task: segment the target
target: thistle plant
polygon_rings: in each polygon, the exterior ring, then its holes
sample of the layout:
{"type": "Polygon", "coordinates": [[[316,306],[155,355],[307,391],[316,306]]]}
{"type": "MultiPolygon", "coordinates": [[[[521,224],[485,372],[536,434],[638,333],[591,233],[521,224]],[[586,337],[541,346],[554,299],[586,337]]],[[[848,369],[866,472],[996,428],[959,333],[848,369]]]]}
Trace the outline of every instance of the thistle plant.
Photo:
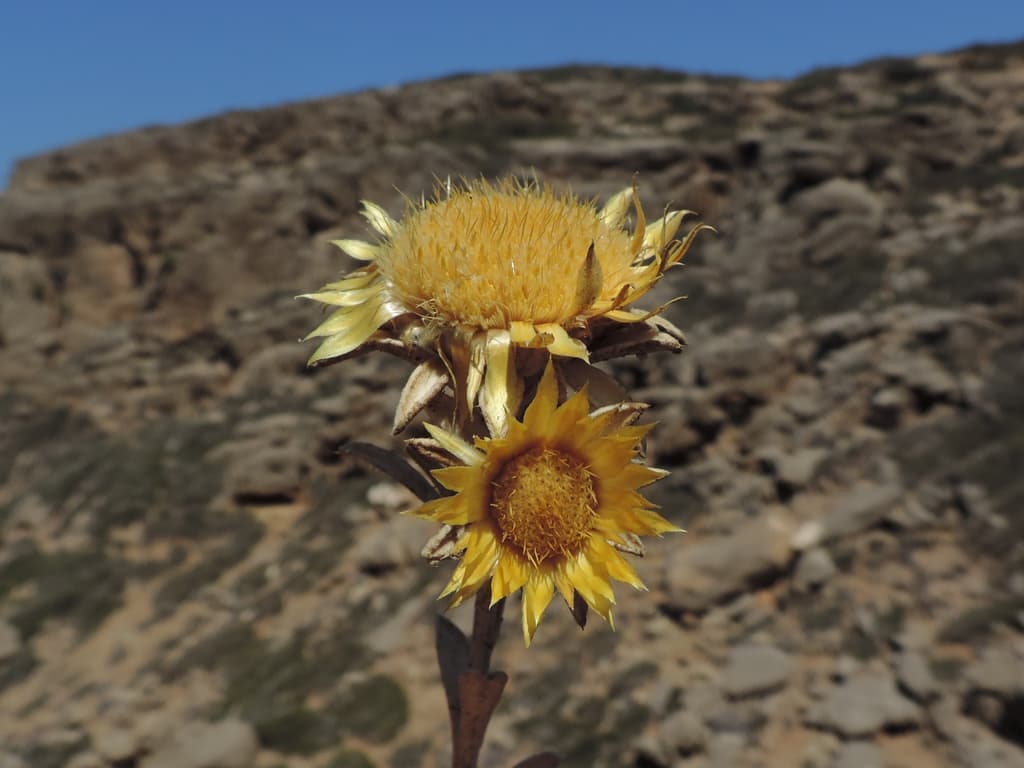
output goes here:
{"type": "MultiPolygon", "coordinates": [[[[582,628],[591,609],[612,625],[615,580],[643,590],[643,583],[624,555],[643,556],[642,536],[681,531],[659,514],[639,490],[667,474],[644,464],[639,449],[651,425],[636,424],[647,406],[630,400],[623,388],[594,362],[662,350],[679,352],[686,343],[680,330],[660,316],[666,305],[645,309],[634,306],[672,266],[679,264],[704,225],[699,223],[677,238],[688,211],[672,211],[647,224],[634,183],[600,207],[536,183],[509,180],[441,184],[432,199],[410,203],[399,221],[375,204],[363,202],[363,214],[380,237],[377,243],[342,239],[334,244],[365,265],[306,297],[336,309],[306,337],[321,340],[308,363],[320,366],[373,350],[388,352],[416,364],[399,399],[392,429],[398,435],[426,410],[426,435],[405,440],[408,459],[359,442],[346,448],[409,487],[423,503],[410,513],[439,523],[439,531],[424,547],[424,556],[434,564],[450,558],[457,561],[443,596],[454,606],[475,595],[473,634],[468,638],[442,616],[437,622],[437,651],[452,722],[454,768],[475,767],[486,727],[505,687],[505,675],[490,670],[490,656],[499,635],[505,601],[521,591],[523,641],[529,646],[556,591],[582,628]]],[[[519,766],[556,766],[552,754],[538,754],[519,766]]]]}

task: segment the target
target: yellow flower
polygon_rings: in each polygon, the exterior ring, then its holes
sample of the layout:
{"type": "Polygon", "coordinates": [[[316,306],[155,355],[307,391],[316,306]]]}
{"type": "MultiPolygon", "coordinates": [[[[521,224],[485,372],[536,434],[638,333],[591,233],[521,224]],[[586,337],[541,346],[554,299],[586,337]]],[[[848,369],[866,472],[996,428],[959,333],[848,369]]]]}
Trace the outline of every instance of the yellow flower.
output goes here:
{"type": "Polygon", "coordinates": [[[586,392],[582,390],[558,407],[558,387],[553,366],[549,363],[522,422],[510,418],[506,437],[477,439],[474,447],[457,436],[428,424],[432,437],[463,464],[433,471],[437,480],[455,494],[427,502],[412,513],[448,525],[464,527],[455,548],[463,556],[441,597],[451,594],[456,605],[491,580],[492,603],[523,589],[522,620],[524,637],[528,646],[556,589],[571,607],[576,593],[611,624],[612,579],[643,589],[642,582],[617,549],[632,550],[635,536],[680,531],[661,516],[637,490],[668,473],[634,462],[638,443],[650,426],[623,426],[612,408],[590,414],[586,392]]]}
{"type": "Polygon", "coordinates": [[[478,400],[492,434],[501,434],[520,403],[522,384],[515,359],[516,348],[544,348],[557,357],[585,361],[647,351],[660,346],[679,350],[683,342],[680,332],[665,321],[651,322],[664,306],[645,313],[628,307],[646,293],[669,267],[679,262],[704,225],[693,227],[682,241],[674,238],[687,211],[672,211],[648,226],[633,187],[616,194],[603,208],[537,184],[506,179],[496,184],[480,181],[441,188],[433,200],[410,206],[402,220],[396,222],[380,207],[365,200],[363,214],[383,239],[375,244],[354,240],[333,241],[344,251],[367,265],[307,297],[338,308],[306,338],[324,338],[309,360],[310,365],[336,359],[370,348],[384,349],[421,364],[415,391],[402,398],[405,412],[396,417],[396,432],[449,382],[455,390],[457,422],[465,424],[478,400]],[[637,332],[616,335],[607,333],[607,324],[637,326],[637,332]],[[631,233],[623,227],[631,203],[635,207],[636,221],[631,233]]]}

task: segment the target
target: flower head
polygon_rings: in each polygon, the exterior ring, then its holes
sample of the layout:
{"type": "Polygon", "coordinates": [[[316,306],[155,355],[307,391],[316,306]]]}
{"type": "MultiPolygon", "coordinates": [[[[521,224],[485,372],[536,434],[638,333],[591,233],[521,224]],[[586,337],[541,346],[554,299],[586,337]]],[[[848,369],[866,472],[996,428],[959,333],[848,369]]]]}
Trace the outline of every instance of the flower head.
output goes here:
{"type": "Polygon", "coordinates": [[[665,472],[634,462],[639,441],[650,427],[622,425],[613,409],[591,415],[585,390],[577,393],[559,407],[555,370],[549,363],[522,422],[510,418],[505,437],[476,439],[474,446],[449,432],[427,425],[434,438],[463,464],[433,471],[437,480],[455,494],[428,502],[413,513],[446,525],[463,526],[456,548],[463,556],[442,596],[452,595],[456,605],[490,580],[492,603],[523,589],[522,620],[524,637],[528,645],[556,589],[571,607],[577,594],[610,624],[613,600],[612,579],[643,589],[642,581],[616,548],[630,549],[633,537],[680,530],[659,515],[638,489],[664,476],[665,472]]]}
{"type": "MultiPolygon", "coordinates": [[[[590,362],[592,353],[601,358],[650,350],[652,344],[681,349],[682,335],[665,321],[651,322],[663,307],[647,312],[629,309],[673,265],[679,262],[704,224],[695,227],[681,240],[674,238],[687,211],[672,211],[648,226],[634,188],[623,189],[602,208],[540,185],[507,179],[495,184],[479,181],[457,186],[446,184],[433,199],[410,207],[401,221],[396,221],[377,205],[364,201],[364,215],[382,238],[377,244],[341,239],[334,243],[366,266],[306,297],[338,308],[306,338],[324,339],[310,359],[311,364],[341,358],[373,345],[415,360],[423,366],[419,395],[403,399],[416,405],[439,393],[446,382],[453,386],[459,420],[465,423],[478,399],[492,434],[502,434],[509,416],[517,411],[522,389],[514,359],[517,349],[545,349],[553,356],[590,362]],[[607,333],[609,326],[634,325],[638,331],[619,335],[607,333]],[[623,227],[631,203],[637,216],[631,233],[623,227]]],[[[415,414],[396,418],[396,431],[415,414]]]]}

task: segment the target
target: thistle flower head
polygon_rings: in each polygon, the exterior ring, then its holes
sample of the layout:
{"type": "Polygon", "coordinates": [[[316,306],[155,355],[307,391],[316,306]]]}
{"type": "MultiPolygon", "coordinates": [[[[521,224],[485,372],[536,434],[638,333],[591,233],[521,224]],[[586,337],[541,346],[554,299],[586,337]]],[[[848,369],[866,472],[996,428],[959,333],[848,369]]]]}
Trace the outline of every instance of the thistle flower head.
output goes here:
{"type": "MultiPolygon", "coordinates": [[[[368,265],[306,297],[338,308],[306,338],[324,338],[310,359],[310,364],[347,356],[374,342],[448,374],[463,420],[479,401],[491,432],[499,435],[517,406],[522,389],[514,362],[515,348],[544,348],[553,356],[590,362],[592,351],[601,351],[594,335],[595,323],[643,325],[664,308],[646,312],[630,309],[685,253],[704,225],[694,227],[681,241],[675,237],[688,211],[672,211],[648,225],[633,187],[618,193],[602,208],[538,184],[507,179],[494,184],[483,181],[443,186],[432,200],[411,206],[401,221],[396,221],[377,205],[364,201],[364,215],[382,237],[377,245],[355,240],[334,241],[339,247],[368,265]],[[635,210],[635,224],[631,232],[623,227],[631,205],[635,210]]],[[[665,322],[644,326],[639,334],[617,339],[616,355],[649,350],[646,345],[661,335],[678,348],[682,336],[665,322]]]]}
{"type": "Polygon", "coordinates": [[[492,602],[523,590],[522,624],[525,641],[529,644],[556,589],[571,607],[577,594],[610,624],[615,600],[611,583],[614,579],[643,589],[642,581],[616,548],[629,548],[632,537],[680,530],[659,515],[638,490],[666,473],[634,462],[638,443],[649,427],[626,426],[616,421],[614,411],[590,414],[586,392],[579,392],[559,406],[555,370],[549,363],[522,421],[512,418],[503,438],[477,438],[473,446],[455,435],[431,426],[430,433],[462,464],[434,471],[436,479],[455,494],[428,502],[413,513],[446,525],[463,526],[456,548],[463,556],[442,596],[451,595],[456,605],[490,580],[492,602]]]}

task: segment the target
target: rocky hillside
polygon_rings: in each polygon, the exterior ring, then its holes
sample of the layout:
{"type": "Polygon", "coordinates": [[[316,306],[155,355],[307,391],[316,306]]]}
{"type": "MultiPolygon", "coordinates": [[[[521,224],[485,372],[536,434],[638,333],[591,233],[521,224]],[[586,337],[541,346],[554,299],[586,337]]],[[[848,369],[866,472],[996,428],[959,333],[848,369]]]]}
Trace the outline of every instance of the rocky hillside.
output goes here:
{"type": "Polygon", "coordinates": [[[581,634],[565,610],[552,610],[529,651],[508,631],[495,656],[512,681],[489,734],[485,765],[510,766],[533,751],[559,751],[566,766],[839,768],[1024,765],[1024,86],[1024,44],[816,71],[791,82],[754,82],[651,70],[571,68],[442,80],[113,136],[21,162],[0,199],[0,765],[4,768],[431,768],[445,765],[449,729],[433,656],[434,602],[451,566],[429,567],[417,555],[431,527],[399,515],[411,498],[337,452],[352,437],[391,445],[389,422],[407,366],[377,355],[310,373],[298,338],[320,317],[315,306],[292,299],[351,266],[326,241],[366,233],[356,205],[365,196],[397,213],[441,176],[524,173],[601,198],[638,178],[650,212],[672,202],[700,210],[722,233],[702,240],[660,293],[689,295],[668,314],[690,337],[687,353],[624,361],[615,370],[660,422],[648,446],[651,460],[673,472],[652,494],[689,534],[654,542],[639,567],[650,594],[621,594],[616,633],[597,622],[581,634]]]}

